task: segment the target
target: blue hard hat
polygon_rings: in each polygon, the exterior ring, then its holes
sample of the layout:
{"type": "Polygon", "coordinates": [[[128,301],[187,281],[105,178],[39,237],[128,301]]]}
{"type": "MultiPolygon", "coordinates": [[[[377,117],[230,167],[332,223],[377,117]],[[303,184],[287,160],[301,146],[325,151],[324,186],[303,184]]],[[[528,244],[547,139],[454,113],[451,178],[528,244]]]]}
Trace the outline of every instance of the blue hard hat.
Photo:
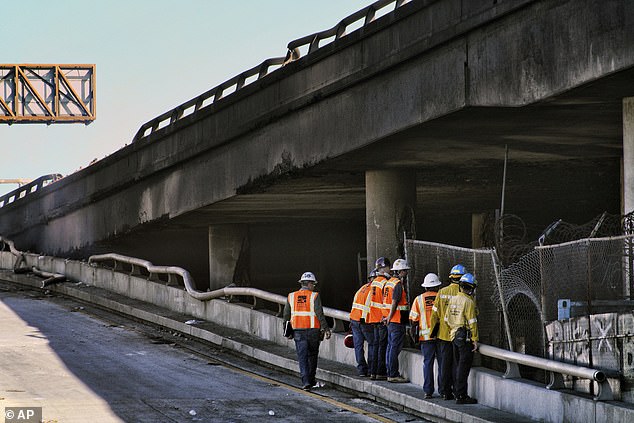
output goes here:
{"type": "Polygon", "coordinates": [[[472,286],[475,287],[477,286],[477,281],[474,275],[470,273],[465,273],[460,279],[460,283],[463,284],[467,284],[472,286]]]}
{"type": "Polygon", "coordinates": [[[452,267],[450,271],[449,277],[453,279],[458,279],[462,276],[467,273],[466,268],[462,265],[461,264],[457,264],[452,267]]]}

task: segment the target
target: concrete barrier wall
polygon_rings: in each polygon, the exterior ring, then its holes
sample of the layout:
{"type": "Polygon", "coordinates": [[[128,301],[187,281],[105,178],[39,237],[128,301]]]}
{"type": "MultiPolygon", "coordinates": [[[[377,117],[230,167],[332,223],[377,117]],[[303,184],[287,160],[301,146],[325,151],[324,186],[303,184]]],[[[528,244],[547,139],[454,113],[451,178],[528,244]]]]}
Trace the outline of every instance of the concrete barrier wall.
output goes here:
{"type": "MultiPolygon", "coordinates": [[[[26,254],[26,261],[29,266],[35,266],[44,271],[64,274],[72,282],[80,282],[161,307],[167,310],[247,333],[282,346],[294,348],[293,342],[282,337],[282,319],[267,312],[254,310],[247,306],[218,299],[202,302],[190,297],[183,288],[170,286],[107,269],[95,267],[83,262],[26,254]]],[[[557,423],[561,422],[604,423],[634,421],[634,409],[619,406],[618,402],[598,402],[589,398],[560,391],[546,390],[544,385],[522,379],[504,379],[499,372],[481,368],[472,368],[469,380],[469,394],[477,398],[481,404],[534,419],[538,421],[557,423]]],[[[320,358],[355,366],[354,352],[343,345],[343,333],[335,333],[330,341],[323,342],[320,348],[320,358]]],[[[401,371],[415,384],[422,387],[422,357],[419,351],[405,349],[400,356],[401,371]]],[[[0,252],[0,266],[4,269],[12,269],[16,259],[10,252],[0,252]]]]}

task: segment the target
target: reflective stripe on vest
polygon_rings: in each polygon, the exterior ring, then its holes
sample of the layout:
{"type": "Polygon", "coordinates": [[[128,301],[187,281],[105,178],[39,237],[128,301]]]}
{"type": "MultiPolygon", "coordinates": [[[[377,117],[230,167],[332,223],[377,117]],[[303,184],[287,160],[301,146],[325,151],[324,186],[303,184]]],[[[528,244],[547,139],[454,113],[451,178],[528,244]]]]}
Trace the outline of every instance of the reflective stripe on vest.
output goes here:
{"type": "Polygon", "coordinates": [[[363,318],[366,322],[370,311],[371,289],[371,285],[368,283],[363,286],[359,289],[355,295],[353,302],[352,309],[350,315],[350,319],[355,321],[359,321],[363,318]]]}
{"type": "Polygon", "coordinates": [[[384,276],[379,276],[374,279],[371,285],[370,301],[369,305],[370,307],[370,311],[368,316],[366,320],[367,323],[379,323],[383,315],[383,290],[385,283],[387,280],[384,276]]]}
{"type": "Polygon", "coordinates": [[[438,293],[429,291],[422,294],[415,298],[415,304],[412,309],[416,309],[420,315],[419,323],[420,327],[419,332],[419,341],[426,341],[431,340],[431,329],[430,327],[433,304],[438,293]]]}
{"type": "Polygon", "coordinates": [[[291,324],[294,329],[299,329],[320,328],[320,324],[315,311],[315,307],[314,303],[318,293],[308,290],[301,290],[290,293],[288,296],[288,300],[291,310],[291,324]]]}
{"type": "MultiPolygon", "coordinates": [[[[384,316],[387,317],[388,316],[392,306],[392,297],[394,288],[399,282],[400,284],[400,279],[393,277],[385,283],[383,299],[384,311],[384,316]]],[[[406,298],[406,293],[404,287],[403,287],[399,301],[397,305],[396,310],[391,319],[390,322],[399,323],[401,322],[401,311],[405,311],[409,310],[406,298]]]]}

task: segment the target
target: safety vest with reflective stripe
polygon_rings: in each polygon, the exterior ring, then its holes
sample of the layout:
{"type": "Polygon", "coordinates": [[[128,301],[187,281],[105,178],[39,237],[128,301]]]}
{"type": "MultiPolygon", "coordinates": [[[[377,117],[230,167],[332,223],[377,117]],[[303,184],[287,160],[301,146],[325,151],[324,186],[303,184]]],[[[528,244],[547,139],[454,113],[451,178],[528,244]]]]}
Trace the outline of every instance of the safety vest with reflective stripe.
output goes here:
{"type": "Polygon", "coordinates": [[[353,301],[352,308],[350,315],[350,319],[356,321],[361,321],[362,318],[367,323],[367,317],[370,311],[371,291],[371,283],[367,283],[360,288],[356,293],[353,301]]]}
{"type": "Polygon", "coordinates": [[[299,329],[320,328],[319,320],[315,312],[315,300],[318,294],[319,293],[304,289],[293,292],[288,295],[288,300],[291,311],[291,324],[294,329],[299,329]]]}
{"type": "Polygon", "coordinates": [[[459,286],[456,282],[451,284],[439,290],[432,309],[433,312],[430,326],[432,327],[436,324],[439,324],[439,328],[437,338],[444,341],[449,342],[451,341],[449,328],[444,319],[447,306],[451,298],[453,298],[459,291],[459,286]]]}
{"type": "MultiPolygon", "coordinates": [[[[395,287],[398,283],[402,283],[400,279],[396,277],[392,277],[391,279],[386,282],[383,291],[383,303],[384,309],[388,312],[383,312],[386,317],[388,316],[392,306],[393,296],[393,292],[395,287]]],[[[395,311],[390,321],[390,322],[395,323],[406,323],[401,321],[401,313],[410,309],[407,302],[405,289],[404,286],[401,293],[401,297],[399,300],[395,311]]]]}
{"type": "Polygon", "coordinates": [[[387,279],[382,275],[376,277],[372,282],[371,286],[370,301],[370,313],[366,319],[366,323],[380,323],[383,316],[384,311],[383,302],[383,290],[387,279]]]}
{"type": "Polygon", "coordinates": [[[431,322],[432,308],[438,292],[428,291],[418,296],[417,296],[413,303],[409,318],[415,322],[419,322],[419,341],[427,341],[432,339],[431,334],[432,329],[431,322]]]}
{"type": "Polygon", "coordinates": [[[457,331],[461,326],[471,331],[471,340],[478,341],[479,339],[476,308],[475,303],[472,298],[463,292],[460,292],[449,301],[445,314],[444,319],[450,330],[450,337],[453,342],[453,340],[457,331]]]}

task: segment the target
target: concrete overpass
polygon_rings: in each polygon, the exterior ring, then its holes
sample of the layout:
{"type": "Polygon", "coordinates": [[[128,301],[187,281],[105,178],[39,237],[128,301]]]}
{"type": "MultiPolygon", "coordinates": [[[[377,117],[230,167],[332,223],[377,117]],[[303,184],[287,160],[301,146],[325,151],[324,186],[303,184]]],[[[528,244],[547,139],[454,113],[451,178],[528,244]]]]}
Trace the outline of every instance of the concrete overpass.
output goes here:
{"type": "Polygon", "coordinates": [[[463,0],[416,0],[405,3],[386,1],[396,9],[250,83],[214,99],[213,103],[187,114],[176,108],[167,124],[144,125],[155,129],[108,157],[37,192],[0,209],[0,234],[14,241],[19,249],[81,259],[93,253],[112,251],[189,269],[201,288],[223,286],[232,281],[286,292],[301,271],[312,269],[327,283],[320,287],[330,305],[344,309],[350,304],[339,293],[354,290],[358,257],[398,256],[403,232],[418,238],[467,246],[471,243],[472,215],[499,209],[505,145],[510,149],[505,210],[543,228],[556,219],[582,223],[604,211],[618,213],[632,210],[631,150],[634,113],[625,98],[634,96],[634,6],[627,1],[463,0]]]}

